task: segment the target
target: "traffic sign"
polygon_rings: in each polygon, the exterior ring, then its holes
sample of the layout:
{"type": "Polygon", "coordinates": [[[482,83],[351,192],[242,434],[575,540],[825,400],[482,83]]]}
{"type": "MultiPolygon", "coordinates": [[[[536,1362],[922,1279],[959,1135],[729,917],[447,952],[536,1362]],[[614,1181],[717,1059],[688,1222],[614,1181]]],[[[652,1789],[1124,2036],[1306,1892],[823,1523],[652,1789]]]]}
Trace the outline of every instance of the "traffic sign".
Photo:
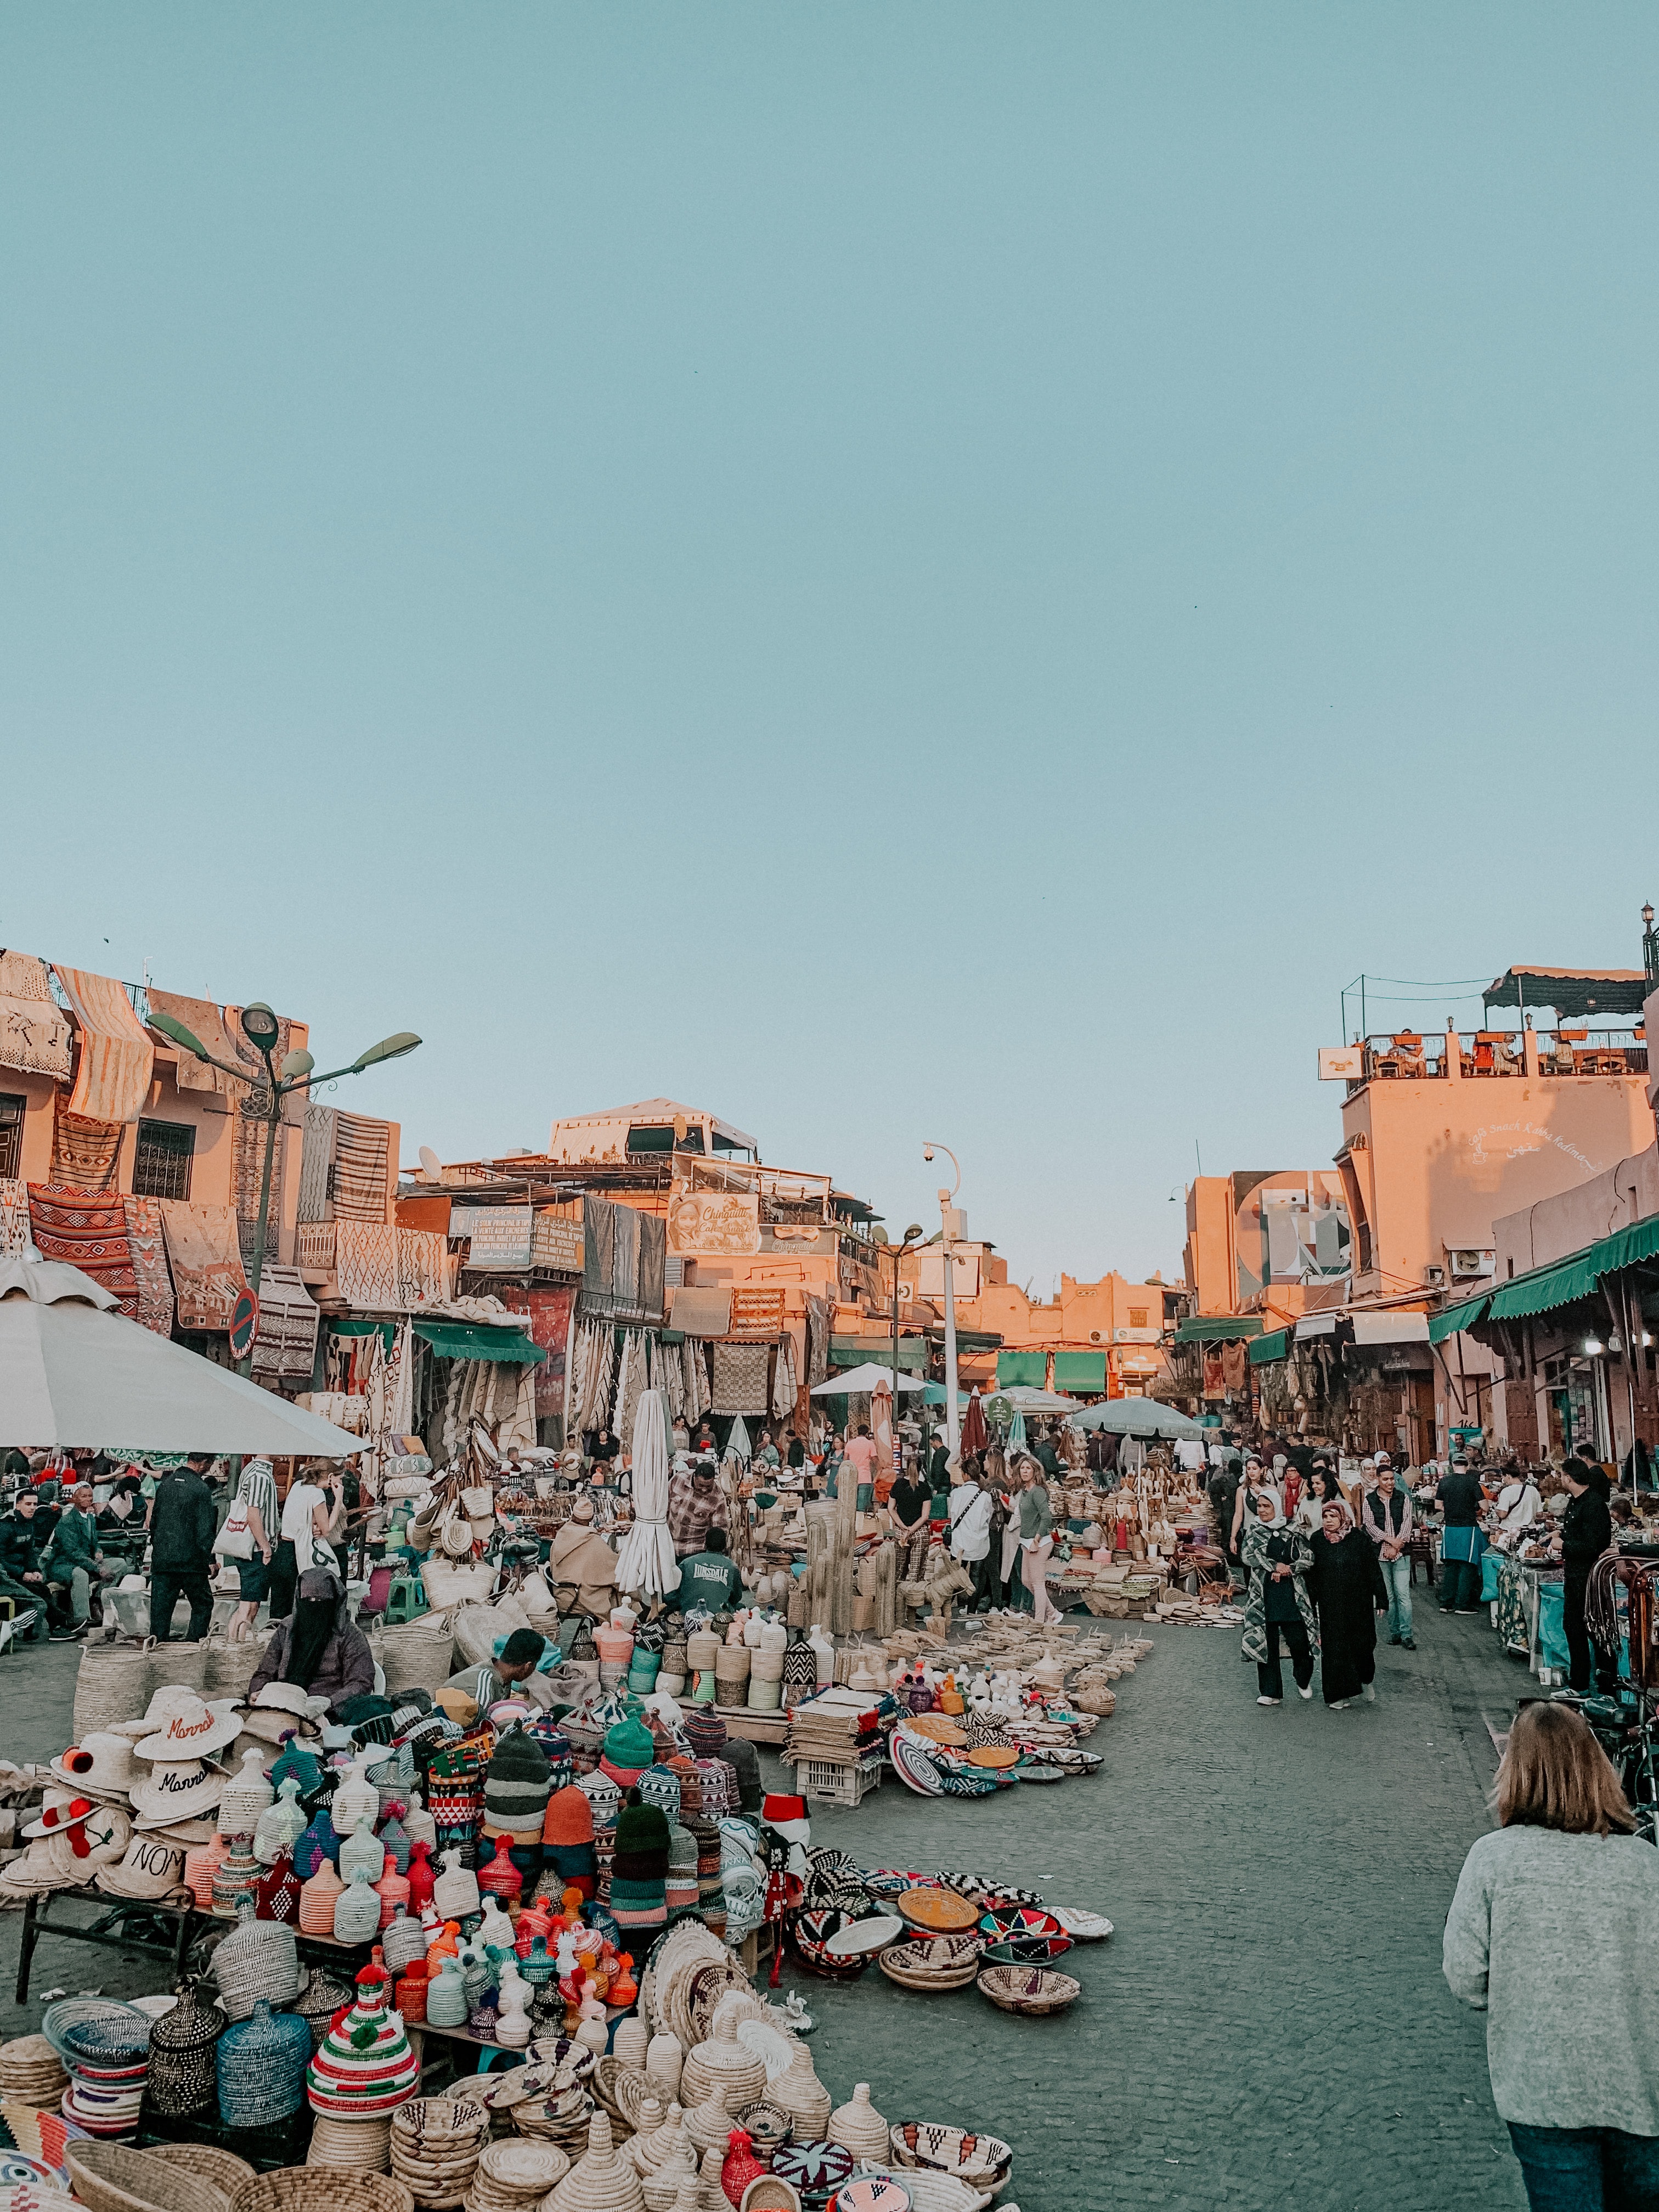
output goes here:
{"type": "Polygon", "coordinates": [[[245,1285],[234,1302],[230,1319],[228,1331],[230,1352],[239,1361],[251,1352],[255,1340],[258,1313],[258,1299],[251,1289],[245,1285]]]}

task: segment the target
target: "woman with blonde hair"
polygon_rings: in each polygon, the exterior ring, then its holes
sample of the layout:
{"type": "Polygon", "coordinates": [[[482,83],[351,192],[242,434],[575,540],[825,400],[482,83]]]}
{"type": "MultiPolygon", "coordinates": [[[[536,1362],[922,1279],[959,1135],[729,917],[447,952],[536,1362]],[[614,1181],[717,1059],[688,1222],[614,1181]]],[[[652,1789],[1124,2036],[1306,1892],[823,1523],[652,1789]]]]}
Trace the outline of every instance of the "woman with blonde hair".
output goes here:
{"type": "Polygon", "coordinates": [[[1634,1820],[1611,1764],[1582,1717],[1565,1704],[1537,1703],[1522,1708],[1510,1728],[1493,1798],[1500,1826],[1470,1848],[1446,1920],[1443,1969],[1454,1994],[1487,2014],[1487,2051],[1493,2101],[1508,2126],[1534,2212],[1627,2212],[1659,2206],[1659,1851],[1632,1833],[1634,1820]]]}

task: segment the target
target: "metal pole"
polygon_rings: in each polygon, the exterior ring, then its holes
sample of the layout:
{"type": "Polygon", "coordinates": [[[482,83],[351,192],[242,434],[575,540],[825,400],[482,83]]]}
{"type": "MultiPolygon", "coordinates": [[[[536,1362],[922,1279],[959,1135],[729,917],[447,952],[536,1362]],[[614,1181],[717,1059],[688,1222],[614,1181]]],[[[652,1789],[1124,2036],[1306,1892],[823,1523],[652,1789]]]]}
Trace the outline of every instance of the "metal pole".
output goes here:
{"type": "Polygon", "coordinates": [[[960,1435],[952,1263],[951,1247],[947,1238],[944,1247],[943,1270],[945,1316],[945,1375],[947,1447],[951,1459],[958,1457],[960,1435]]]}
{"type": "Polygon", "coordinates": [[[897,1435],[897,1409],[899,1402],[898,1375],[899,1371],[899,1320],[898,1304],[899,1273],[899,1248],[893,1248],[891,1254],[894,1263],[894,1271],[891,1303],[891,1359],[894,1434],[896,1444],[897,1435]]]}

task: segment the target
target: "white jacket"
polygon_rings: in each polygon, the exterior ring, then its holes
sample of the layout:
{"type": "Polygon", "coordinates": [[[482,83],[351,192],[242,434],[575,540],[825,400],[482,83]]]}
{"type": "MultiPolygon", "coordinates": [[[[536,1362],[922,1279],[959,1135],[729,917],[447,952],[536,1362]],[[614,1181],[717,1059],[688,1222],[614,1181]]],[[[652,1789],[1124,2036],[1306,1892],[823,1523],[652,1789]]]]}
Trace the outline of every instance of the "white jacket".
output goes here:
{"type": "Polygon", "coordinates": [[[965,1482],[951,1492],[950,1504],[951,1553],[959,1560],[969,1564],[986,1558],[988,1553],[993,1502],[992,1495],[975,1483],[965,1482]]]}

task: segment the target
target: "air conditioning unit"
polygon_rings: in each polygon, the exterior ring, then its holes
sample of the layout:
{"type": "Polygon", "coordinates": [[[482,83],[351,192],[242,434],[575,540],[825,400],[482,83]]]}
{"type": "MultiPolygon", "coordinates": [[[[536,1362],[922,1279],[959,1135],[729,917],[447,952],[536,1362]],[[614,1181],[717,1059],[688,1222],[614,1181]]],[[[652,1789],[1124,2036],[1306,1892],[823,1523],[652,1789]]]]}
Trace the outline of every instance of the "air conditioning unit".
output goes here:
{"type": "Polygon", "coordinates": [[[1425,1280],[1427,1286],[1433,1288],[1443,1287],[1446,1280],[1446,1270],[1443,1266],[1431,1265],[1425,1268],[1425,1280]]]}
{"type": "Polygon", "coordinates": [[[1448,1249],[1451,1276],[1454,1280],[1473,1279],[1493,1275],[1496,1270],[1496,1249],[1448,1249]]]}
{"type": "Polygon", "coordinates": [[[1103,1333],[1098,1330],[1091,1331],[1091,1343],[1100,1343],[1103,1340],[1103,1333]]]}

